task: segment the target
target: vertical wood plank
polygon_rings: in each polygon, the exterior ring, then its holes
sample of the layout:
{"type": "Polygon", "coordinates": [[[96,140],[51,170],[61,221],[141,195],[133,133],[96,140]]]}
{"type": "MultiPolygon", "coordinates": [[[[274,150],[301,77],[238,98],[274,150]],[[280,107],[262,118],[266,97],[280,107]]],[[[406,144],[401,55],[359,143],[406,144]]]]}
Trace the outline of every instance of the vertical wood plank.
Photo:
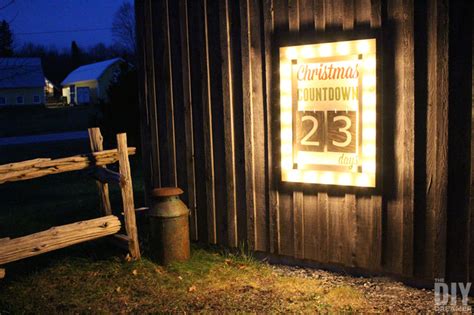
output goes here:
{"type": "MultiPolygon", "coordinates": [[[[175,167],[174,182],[176,187],[180,187],[184,190],[184,194],[180,197],[185,204],[189,204],[189,193],[188,188],[189,178],[193,179],[193,174],[187,175],[188,169],[190,169],[188,161],[188,151],[187,147],[189,142],[187,139],[188,136],[186,132],[192,127],[192,123],[188,127],[186,121],[189,116],[186,115],[189,98],[189,86],[183,84],[186,80],[185,76],[190,74],[185,72],[189,67],[183,63],[183,58],[187,57],[186,43],[183,44],[181,33],[183,21],[186,17],[182,17],[180,5],[180,1],[168,1],[168,14],[169,42],[170,66],[172,85],[173,111],[168,112],[168,115],[172,113],[173,132],[171,134],[174,138],[174,163],[175,167]]],[[[191,186],[191,194],[195,188],[191,186]]],[[[190,207],[192,209],[192,202],[190,207]]]]}
{"type": "MultiPolygon", "coordinates": [[[[470,231],[470,241],[469,245],[470,251],[469,270],[470,282],[474,282],[474,107],[471,110],[471,165],[470,180],[471,184],[470,191],[470,225],[469,223],[470,231]]],[[[471,78],[471,104],[474,104],[474,94],[472,91],[474,91],[474,80],[471,78]]],[[[473,60],[474,58],[474,50],[471,45],[471,54],[473,60]]],[[[471,65],[471,76],[474,71],[474,62],[471,65]]]]}
{"type": "Polygon", "coordinates": [[[266,117],[264,101],[264,93],[265,88],[263,71],[264,67],[264,51],[262,35],[263,31],[261,20],[263,7],[261,1],[253,0],[250,7],[250,17],[253,36],[251,42],[253,67],[252,72],[253,81],[252,82],[252,101],[254,110],[253,117],[255,145],[255,202],[257,214],[257,233],[256,250],[263,251],[268,251],[269,247],[268,232],[268,218],[267,205],[268,199],[267,195],[266,170],[268,166],[266,162],[266,152],[265,121],[266,117]]]}
{"type": "Polygon", "coordinates": [[[372,251],[371,245],[373,244],[372,235],[373,223],[371,219],[373,212],[370,196],[357,196],[356,222],[356,232],[357,236],[355,245],[357,249],[355,265],[358,267],[367,268],[371,265],[370,261],[372,255],[376,255],[372,251]]]}
{"type": "Polygon", "coordinates": [[[235,158],[234,123],[233,82],[232,53],[233,51],[231,38],[229,5],[228,0],[222,0],[219,5],[220,36],[222,65],[222,90],[224,125],[224,144],[226,149],[225,156],[225,170],[227,202],[226,206],[227,232],[227,242],[229,246],[235,247],[238,245],[237,240],[237,222],[236,193],[235,158]]]}
{"type": "Polygon", "coordinates": [[[342,19],[339,19],[336,11],[339,7],[340,0],[330,1],[332,0],[324,0],[324,4],[325,24],[325,30],[330,29],[339,28],[339,30],[342,26],[342,19]]]}
{"type": "Polygon", "coordinates": [[[381,268],[381,241],[382,243],[381,235],[382,231],[380,214],[382,209],[378,205],[373,202],[373,196],[369,196],[362,195],[357,197],[357,206],[356,210],[357,220],[356,257],[355,266],[364,268],[375,271],[379,271],[381,268]]]}
{"type": "MultiPolygon", "coordinates": [[[[346,241],[344,248],[344,261],[347,266],[355,266],[356,256],[356,252],[357,226],[357,222],[356,194],[345,194],[344,201],[344,209],[343,230],[345,235],[346,241]]],[[[366,233],[371,230],[369,230],[363,232],[366,233]]]]}
{"type": "Polygon", "coordinates": [[[156,23],[151,23],[153,40],[152,45],[150,67],[152,71],[150,78],[153,85],[150,85],[151,95],[154,99],[150,99],[150,113],[151,131],[154,151],[152,164],[160,171],[153,173],[158,175],[159,179],[153,179],[161,186],[176,186],[176,180],[174,128],[173,80],[170,57],[169,17],[168,2],[164,0],[151,2],[151,17],[156,23]]]}
{"type": "Polygon", "coordinates": [[[279,225],[280,233],[280,239],[279,254],[293,257],[295,248],[294,245],[294,232],[293,207],[293,201],[292,194],[284,193],[280,193],[280,207],[279,211],[280,227],[279,225]]]}
{"type": "MultiPolygon", "coordinates": [[[[449,64],[447,76],[449,77],[449,110],[448,115],[449,119],[448,158],[448,207],[446,260],[446,279],[451,282],[467,282],[469,278],[468,273],[469,265],[469,251],[473,249],[468,247],[469,241],[469,225],[470,217],[469,212],[473,210],[469,203],[469,179],[470,171],[469,155],[471,140],[469,131],[472,127],[471,123],[472,105],[470,101],[472,96],[472,72],[466,71],[472,63],[472,20],[464,17],[472,17],[472,1],[452,2],[447,1],[442,4],[448,8],[448,25],[449,64]]],[[[445,20],[439,20],[438,27],[445,26],[445,20]]]]}
{"type": "Polygon", "coordinates": [[[204,37],[202,45],[203,53],[201,57],[202,73],[202,93],[203,115],[203,127],[202,131],[204,136],[205,173],[206,172],[205,178],[207,209],[208,242],[213,244],[217,243],[215,193],[214,159],[213,144],[212,113],[211,96],[210,68],[209,61],[209,48],[208,15],[208,0],[202,0],[203,28],[203,35],[204,37]]]}
{"type": "MultiPolygon", "coordinates": [[[[367,267],[375,270],[380,270],[382,266],[382,258],[383,246],[382,248],[383,230],[382,210],[383,197],[380,191],[379,193],[371,197],[372,205],[371,203],[372,213],[372,229],[371,250],[372,254],[370,257],[370,265],[367,267]]],[[[382,0],[371,0],[370,23],[371,28],[382,28],[382,0]]],[[[383,127],[379,124],[377,136],[378,138],[379,147],[381,147],[382,141],[383,127]]],[[[382,155],[383,152],[380,148],[377,153],[381,156],[377,159],[382,162],[384,159],[382,155]]],[[[380,177],[384,166],[379,167],[378,171],[380,177]]],[[[379,104],[378,110],[382,112],[383,104],[379,104]]],[[[383,58],[383,52],[379,50],[378,54],[383,58]]],[[[378,96],[378,102],[382,102],[382,96],[378,96]]],[[[378,61],[378,67],[380,67],[382,63],[378,61]]],[[[383,76],[382,79],[378,81],[383,83],[383,76]]],[[[379,113],[379,117],[383,116],[379,113]]],[[[383,191],[383,187],[379,190],[383,191]]],[[[378,182],[383,185],[381,181],[378,182]]],[[[379,75],[382,73],[380,70],[379,75]]]]}
{"type": "Polygon", "coordinates": [[[157,108],[159,122],[158,127],[160,131],[159,146],[165,150],[160,156],[161,180],[163,186],[177,186],[176,155],[174,117],[174,77],[172,66],[172,60],[170,26],[170,13],[168,0],[159,1],[159,6],[157,9],[162,11],[160,20],[161,24],[162,38],[160,38],[161,43],[154,43],[159,45],[155,51],[155,56],[156,60],[164,60],[158,65],[154,64],[157,68],[155,73],[156,79],[155,84],[160,85],[155,87],[157,94],[157,99],[155,105],[157,108]]]}
{"type": "MultiPolygon", "coordinates": [[[[292,209],[293,217],[292,216],[293,223],[293,229],[294,253],[295,257],[300,258],[304,258],[304,225],[303,221],[304,217],[303,212],[303,200],[304,196],[302,190],[293,190],[293,197],[292,209]]],[[[289,29],[290,33],[298,33],[300,29],[300,0],[288,0],[288,13],[289,29]]]]}
{"type": "Polygon", "coordinates": [[[240,2],[241,26],[241,39],[242,51],[241,55],[242,61],[242,81],[243,91],[244,137],[245,165],[246,181],[246,197],[247,219],[247,242],[248,246],[251,250],[255,250],[256,234],[256,219],[255,196],[254,167],[253,121],[252,110],[252,99],[251,84],[252,80],[250,46],[250,36],[249,0],[245,0],[240,2]]]}
{"type": "Polygon", "coordinates": [[[293,211],[293,231],[294,237],[293,235],[294,245],[294,254],[296,258],[304,258],[305,256],[304,246],[305,234],[305,230],[304,213],[303,215],[304,207],[304,196],[302,191],[294,191],[293,194],[293,205],[292,203],[293,211]]]}
{"type": "Polygon", "coordinates": [[[186,172],[187,176],[186,180],[187,202],[191,212],[190,219],[190,234],[192,240],[198,240],[197,212],[196,197],[196,191],[194,151],[193,117],[192,95],[191,86],[190,52],[189,41],[189,30],[188,7],[187,1],[179,1],[180,30],[182,51],[181,56],[182,77],[183,95],[184,117],[185,143],[186,145],[185,151],[186,159],[186,172]]]}
{"type": "Polygon", "coordinates": [[[314,0],[299,0],[298,10],[299,20],[299,29],[302,31],[312,31],[315,29],[314,10],[314,0]]]}
{"type": "Polygon", "coordinates": [[[119,168],[122,179],[120,184],[121,190],[123,207],[125,226],[127,234],[129,238],[129,248],[130,254],[133,259],[140,259],[141,255],[140,253],[138,236],[136,223],[133,190],[130,166],[127,145],[127,138],[125,133],[117,134],[117,148],[119,159],[119,168]]]}
{"type": "MultiPolygon", "coordinates": [[[[278,187],[278,211],[277,215],[278,223],[277,237],[278,243],[278,252],[282,255],[292,256],[294,253],[294,248],[293,217],[292,213],[293,209],[292,205],[293,195],[292,191],[280,185],[278,187]]],[[[288,0],[274,0],[273,4],[274,10],[274,30],[275,34],[288,33],[289,29],[288,0]]],[[[280,162],[280,152],[279,147],[280,143],[279,132],[280,128],[279,121],[277,121],[276,126],[278,140],[276,144],[279,148],[275,150],[276,161],[280,162]]],[[[275,94],[276,104],[279,102],[279,81],[275,82],[276,88],[275,94]]],[[[278,175],[281,176],[281,168],[278,175]]],[[[279,67],[275,67],[277,72],[279,67]]],[[[275,77],[279,78],[278,73],[275,77]]],[[[279,118],[279,110],[277,114],[279,118]]],[[[276,180],[280,181],[280,177],[276,180]]]]}
{"type": "MultiPolygon", "coordinates": [[[[373,4],[371,0],[354,0],[354,16],[355,22],[354,20],[355,25],[366,25],[370,24],[371,20],[371,16],[373,4]]],[[[371,27],[373,27],[372,24],[371,27]]]]}
{"type": "MultiPolygon", "coordinates": [[[[345,247],[345,263],[349,266],[354,266],[356,259],[356,245],[357,229],[356,202],[356,198],[355,194],[345,194],[344,207],[344,214],[343,229],[345,233],[347,243],[345,247]]],[[[354,0],[346,0],[343,5],[343,30],[352,30],[354,27],[354,21],[355,17],[354,10],[354,0]]],[[[371,8],[367,8],[368,11],[371,8]]]]}
{"type": "Polygon", "coordinates": [[[413,236],[414,168],[414,73],[413,5],[412,1],[398,0],[388,2],[388,15],[393,24],[393,53],[395,74],[394,87],[394,104],[395,114],[393,162],[398,166],[394,171],[392,198],[387,201],[387,246],[385,250],[387,267],[390,271],[408,276],[413,273],[413,236]]]}
{"type": "Polygon", "coordinates": [[[175,95],[174,87],[175,73],[172,64],[178,64],[174,62],[173,58],[175,54],[172,50],[172,38],[170,23],[171,13],[169,0],[166,0],[166,39],[167,43],[166,44],[167,48],[165,52],[165,56],[167,59],[168,66],[166,68],[168,75],[167,81],[169,81],[168,91],[166,99],[167,116],[167,122],[168,154],[170,177],[170,186],[178,186],[177,164],[176,142],[175,119],[175,98],[181,95],[175,95]]]}
{"type": "Polygon", "coordinates": [[[245,146],[244,123],[243,94],[242,71],[242,53],[241,36],[240,3],[237,1],[228,1],[229,14],[229,22],[231,38],[231,60],[233,91],[232,95],[234,107],[233,106],[234,138],[234,146],[238,149],[234,151],[235,175],[235,183],[237,222],[237,239],[239,246],[245,245],[247,241],[247,219],[246,194],[245,153],[243,149],[245,146]]]}
{"type": "Polygon", "coordinates": [[[382,27],[382,0],[371,0],[370,22],[370,26],[373,28],[378,28],[382,27]]]}
{"type": "Polygon", "coordinates": [[[152,150],[150,160],[151,170],[153,175],[151,179],[152,188],[161,187],[161,167],[160,159],[161,155],[159,123],[159,117],[157,107],[157,93],[156,88],[155,65],[154,67],[157,47],[156,49],[157,44],[155,38],[157,35],[162,33],[160,22],[156,21],[153,17],[157,17],[161,20],[161,15],[163,11],[159,3],[150,1],[146,1],[145,10],[145,20],[149,23],[149,27],[145,27],[145,37],[149,44],[145,46],[145,67],[147,80],[145,94],[147,97],[146,101],[150,128],[150,141],[152,150]]]}
{"type": "MultiPolygon", "coordinates": [[[[470,197],[471,195],[470,202],[470,222],[469,226],[470,230],[469,255],[470,256],[469,261],[469,282],[474,282],[474,212],[473,208],[474,202],[474,178],[473,174],[474,170],[474,128],[470,127],[472,128],[471,135],[471,182],[470,197]]],[[[471,126],[474,126],[474,121],[471,121],[471,126]]],[[[473,119],[474,115],[470,114],[472,115],[471,119],[473,119]]]]}
{"type": "MultiPolygon", "coordinates": [[[[303,246],[303,258],[318,259],[318,242],[320,242],[318,230],[319,228],[317,218],[317,213],[319,210],[317,206],[317,192],[311,192],[305,191],[303,194],[301,219],[302,231],[301,235],[303,246]]],[[[315,30],[314,1],[312,0],[299,0],[299,4],[298,8],[299,12],[299,28],[300,32],[307,32],[315,30]]]]}
{"type": "Polygon", "coordinates": [[[310,259],[318,261],[319,259],[319,253],[318,248],[321,241],[319,237],[320,235],[319,231],[320,227],[318,220],[318,213],[321,209],[318,209],[318,202],[317,193],[311,193],[307,194],[305,193],[303,202],[304,210],[304,217],[303,222],[305,231],[303,240],[304,244],[304,258],[310,259]]]}
{"type": "Polygon", "coordinates": [[[272,44],[272,39],[275,29],[274,4],[273,0],[264,0],[263,8],[264,24],[265,68],[266,90],[266,100],[267,126],[267,161],[268,165],[267,174],[269,218],[269,244],[271,253],[279,253],[279,246],[280,242],[279,231],[279,210],[278,175],[279,160],[277,157],[278,146],[273,135],[278,134],[279,126],[279,114],[277,106],[273,106],[278,98],[278,89],[274,87],[279,86],[278,79],[278,57],[272,44]]]}
{"type": "Polygon", "coordinates": [[[415,93],[414,86],[414,45],[414,6],[413,1],[406,1],[404,4],[404,15],[405,21],[402,29],[404,66],[403,71],[405,77],[403,81],[403,100],[406,107],[403,120],[404,128],[404,142],[402,146],[397,149],[404,151],[403,174],[403,250],[403,256],[402,273],[406,276],[413,276],[414,258],[414,182],[414,149],[415,141],[414,98],[415,93]]]}
{"type": "MultiPolygon", "coordinates": [[[[109,195],[109,189],[107,183],[103,183],[99,181],[96,181],[99,193],[100,199],[100,206],[102,211],[104,215],[112,215],[112,210],[109,195]]],[[[91,151],[96,152],[103,151],[103,138],[99,128],[89,128],[88,131],[90,143],[91,151]]],[[[105,168],[107,166],[99,166],[105,168]]]]}
{"type": "Polygon", "coordinates": [[[138,101],[140,120],[141,153],[142,153],[141,163],[143,171],[145,200],[145,204],[149,204],[148,193],[152,187],[152,167],[151,162],[152,150],[152,146],[150,130],[150,120],[147,101],[148,97],[146,92],[148,79],[146,75],[148,70],[146,66],[148,55],[146,52],[150,43],[148,39],[150,27],[144,27],[148,16],[145,11],[146,6],[145,4],[145,0],[135,2],[136,29],[137,43],[137,64],[138,74],[137,78],[138,90],[138,101]]]}
{"type": "Polygon", "coordinates": [[[426,157],[427,161],[426,170],[427,183],[426,192],[426,207],[427,211],[426,218],[426,263],[425,270],[428,277],[444,278],[446,265],[447,201],[448,167],[448,108],[449,104],[448,69],[449,62],[448,43],[448,35],[444,28],[438,25],[439,21],[445,21],[443,26],[447,27],[447,17],[445,12],[447,8],[447,3],[443,1],[428,1],[428,10],[428,47],[428,97],[427,120],[427,150],[426,157]]]}
{"type": "MultiPolygon", "coordinates": [[[[343,15],[342,22],[343,30],[346,31],[351,30],[354,28],[355,18],[355,7],[354,0],[346,0],[343,4],[343,9],[342,7],[343,15]]],[[[367,7],[368,11],[370,12],[370,7],[367,7]]]]}
{"type": "Polygon", "coordinates": [[[318,244],[318,256],[321,262],[329,262],[329,243],[330,243],[329,239],[330,235],[329,230],[329,208],[328,193],[318,193],[318,199],[317,203],[318,207],[317,219],[318,225],[319,243],[318,244]]]}
{"type": "MultiPolygon", "coordinates": [[[[352,262],[355,266],[365,268],[376,270],[380,270],[381,264],[382,241],[381,216],[382,199],[381,195],[376,195],[358,194],[353,201],[351,196],[346,194],[346,210],[350,217],[355,218],[356,223],[354,228],[351,232],[351,236],[353,257],[352,262]]],[[[353,4],[353,24],[364,26],[370,25],[370,27],[375,28],[380,27],[380,16],[381,12],[379,0],[355,0],[353,4]]],[[[345,27],[355,27],[347,20],[345,27]]],[[[350,13],[350,9],[346,8],[347,13],[345,19],[350,13]]],[[[379,51],[379,59],[382,53],[379,51]]],[[[379,131],[381,127],[379,121],[379,131]]],[[[381,152],[376,153],[381,155],[381,152]]],[[[380,131],[378,137],[380,137],[380,131]]]]}
{"type": "MultiPolygon", "coordinates": [[[[329,200],[327,192],[318,192],[317,197],[317,211],[316,215],[317,229],[316,233],[318,242],[317,245],[317,251],[316,255],[319,261],[323,262],[327,262],[329,258],[328,252],[329,250],[329,240],[330,236],[329,227],[329,213],[328,200],[329,200]]],[[[323,32],[326,28],[326,0],[314,0],[314,22],[316,31],[323,32]]]]}
{"type": "Polygon", "coordinates": [[[192,108],[194,152],[196,187],[196,214],[198,239],[204,242],[208,241],[209,237],[208,220],[208,197],[206,179],[206,163],[208,163],[204,143],[207,136],[203,130],[204,122],[204,116],[206,103],[202,102],[205,100],[204,95],[206,80],[203,80],[204,76],[202,70],[205,65],[204,48],[204,26],[203,5],[202,1],[188,1],[188,10],[193,13],[188,15],[189,25],[188,31],[190,35],[189,39],[190,59],[190,64],[192,108]]]}
{"type": "Polygon", "coordinates": [[[381,270],[382,266],[383,240],[383,226],[382,213],[383,209],[382,196],[380,195],[375,195],[371,197],[371,209],[372,207],[371,216],[371,249],[370,262],[367,268],[369,268],[372,270],[377,271],[381,270]]]}
{"type": "Polygon", "coordinates": [[[344,205],[345,195],[332,195],[332,194],[328,196],[328,231],[327,229],[328,237],[328,261],[335,263],[345,263],[346,257],[346,248],[348,241],[346,236],[344,233],[344,224],[343,219],[344,217],[341,212],[344,211],[344,205]]]}
{"type": "Polygon", "coordinates": [[[223,102],[222,71],[222,61],[220,35],[219,8],[219,3],[216,1],[207,1],[207,8],[208,48],[209,62],[209,66],[211,106],[212,128],[213,145],[212,148],[213,155],[214,188],[216,243],[220,245],[226,245],[228,240],[227,233],[227,194],[218,192],[226,192],[227,187],[226,180],[226,158],[224,118],[222,102],[223,102]]]}
{"type": "Polygon", "coordinates": [[[324,0],[314,0],[314,19],[315,29],[318,31],[324,31],[325,29],[326,22],[325,11],[325,5],[326,1],[324,0]]]}
{"type": "Polygon", "coordinates": [[[265,144],[264,109],[263,100],[262,47],[260,23],[260,16],[262,8],[259,2],[247,0],[242,2],[240,7],[241,21],[242,67],[244,122],[245,155],[246,171],[247,213],[248,227],[247,231],[249,247],[255,250],[266,250],[268,246],[268,235],[266,205],[265,166],[265,144]]]}

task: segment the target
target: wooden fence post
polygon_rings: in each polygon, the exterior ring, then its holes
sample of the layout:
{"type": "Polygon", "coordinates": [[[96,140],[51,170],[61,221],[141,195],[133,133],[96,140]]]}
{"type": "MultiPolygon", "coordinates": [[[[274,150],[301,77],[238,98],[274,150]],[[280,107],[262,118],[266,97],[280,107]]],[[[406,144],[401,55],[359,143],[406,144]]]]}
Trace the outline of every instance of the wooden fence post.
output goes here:
{"type": "Polygon", "coordinates": [[[127,146],[127,138],[125,133],[117,134],[117,147],[119,159],[119,168],[122,179],[121,184],[120,182],[124,214],[126,231],[129,238],[129,248],[130,254],[133,259],[140,259],[140,254],[138,238],[135,215],[135,211],[133,193],[131,174],[127,146]]]}
{"type": "MultiPolygon", "coordinates": [[[[108,183],[103,183],[97,180],[96,182],[101,200],[101,208],[105,216],[106,215],[111,215],[112,213],[111,205],[109,195],[108,183]]],[[[89,128],[88,130],[90,142],[90,145],[92,152],[96,152],[103,151],[103,138],[101,134],[100,128],[89,128]]],[[[106,166],[102,166],[100,167],[106,168],[106,166]]]]}

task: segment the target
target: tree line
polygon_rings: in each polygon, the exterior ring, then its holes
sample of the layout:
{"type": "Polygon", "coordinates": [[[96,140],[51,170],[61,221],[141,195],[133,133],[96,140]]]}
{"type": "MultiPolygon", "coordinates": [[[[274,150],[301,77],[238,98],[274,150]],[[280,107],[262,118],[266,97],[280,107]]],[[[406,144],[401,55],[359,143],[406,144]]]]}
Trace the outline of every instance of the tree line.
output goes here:
{"type": "Polygon", "coordinates": [[[19,57],[37,57],[41,58],[44,73],[47,78],[56,84],[60,84],[69,73],[80,66],[117,57],[121,57],[126,60],[133,63],[135,57],[128,52],[114,45],[109,46],[102,43],[97,44],[93,46],[84,48],[79,47],[75,41],[72,41],[69,49],[62,49],[60,50],[55,47],[47,47],[41,44],[27,43],[13,53],[12,56],[19,57]]]}
{"type": "Polygon", "coordinates": [[[46,77],[54,83],[59,85],[68,74],[79,66],[118,57],[120,57],[130,63],[135,64],[135,50],[136,45],[134,8],[130,2],[126,1],[118,8],[114,15],[112,26],[112,32],[114,43],[110,45],[101,43],[88,47],[80,47],[73,39],[69,48],[58,49],[56,46],[46,46],[41,44],[29,43],[24,43],[21,47],[16,47],[15,42],[15,37],[8,21],[4,20],[0,21],[0,57],[39,57],[42,61],[43,71],[46,77]]]}

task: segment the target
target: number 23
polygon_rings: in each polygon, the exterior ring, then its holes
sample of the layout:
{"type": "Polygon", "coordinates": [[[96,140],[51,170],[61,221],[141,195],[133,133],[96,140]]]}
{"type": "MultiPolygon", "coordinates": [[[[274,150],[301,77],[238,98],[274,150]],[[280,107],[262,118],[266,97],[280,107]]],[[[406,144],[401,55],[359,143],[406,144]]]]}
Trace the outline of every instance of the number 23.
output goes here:
{"type": "MultiPolygon", "coordinates": [[[[335,147],[344,148],[348,147],[353,141],[353,136],[351,132],[352,125],[352,121],[350,116],[342,115],[338,115],[334,116],[330,115],[332,118],[331,126],[330,130],[337,128],[337,132],[334,130],[335,133],[342,133],[345,137],[344,141],[340,141],[342,137],[341,136],[337,137],[339,139],[334,139],[335,134],[333,133],[328,134],[329,140],[331,141],[331,145],[335,147]],[[340,121],[344,122],[344,126],[340,127],[335,127],[341,124],[336,123],[340,121]]],[[[304,146],[314,146],[318,147],[321,145],[320,141],[315,140],[314,141],[314,136],[317,135],[318,129],[320,125],[317,117],[313,115],[305,115],[301,117],[301,123],[308,121],[312,123],[311,128],[307,132],[301,139],[300,144],[304,146]]],[[[321,140],[321,137],[317,137],[318,140],[321,140]]]]}

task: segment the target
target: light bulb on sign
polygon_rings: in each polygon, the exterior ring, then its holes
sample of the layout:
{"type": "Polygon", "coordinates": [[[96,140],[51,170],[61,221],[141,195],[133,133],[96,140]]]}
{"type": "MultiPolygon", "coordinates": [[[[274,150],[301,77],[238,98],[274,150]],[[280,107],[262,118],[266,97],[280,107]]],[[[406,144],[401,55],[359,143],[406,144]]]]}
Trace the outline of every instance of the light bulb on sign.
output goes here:
{"type": "Polygon", "coordinates": [[[346,42],[342,42],[337,45],[337,51],[339,55],[345,55],[349,54],[349,44],[346,42]]]}
{"type": "Polygon", "coordinates": [[[326,57],[330,56],[332,52],[332,48],[331,44],[322,44],[320,47],[320,56],[325,57],[326,57]]]}

